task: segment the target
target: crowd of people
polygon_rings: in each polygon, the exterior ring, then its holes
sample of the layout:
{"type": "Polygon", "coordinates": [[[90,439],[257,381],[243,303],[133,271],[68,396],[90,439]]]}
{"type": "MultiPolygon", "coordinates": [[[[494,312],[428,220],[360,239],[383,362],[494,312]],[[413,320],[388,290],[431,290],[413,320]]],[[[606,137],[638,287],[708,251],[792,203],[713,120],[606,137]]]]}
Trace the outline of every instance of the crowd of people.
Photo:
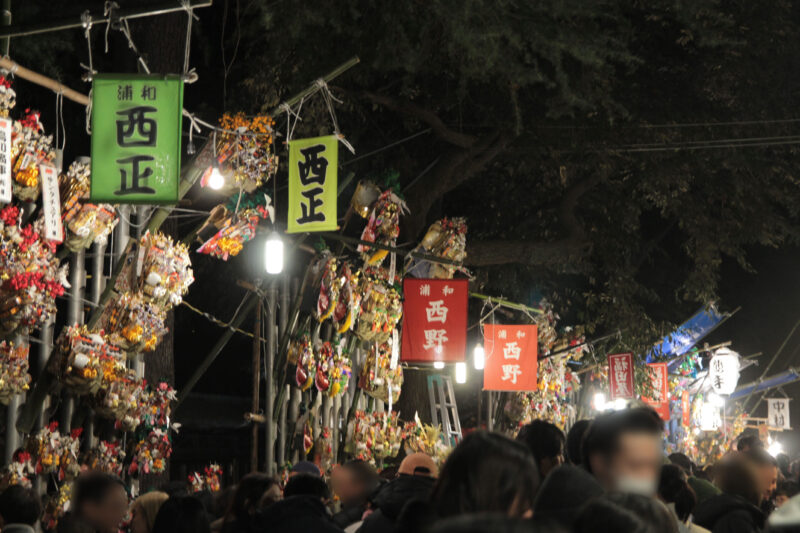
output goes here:
{"type": "MultiPolygon", "coordinates": [[[[663,424],[655,412],[644,406],[603,414],[591,421],[577,421],[566,435],[556,426],[540,419],[522,427],[516,439],[480,430],[465,436],[439,469],[432,458],[422,453],[407,455],[398,466],[378,471],[364,461],[351,461],[336,467],[325,477],[314,463],[302,461],[294,465],[286,482],[258,473],[247,474],[237,485],[218,492],[189,494],[183,484],[170,484],[129,501],[126,485],[116,476],[98,472],[85,472],[75,483],[69,512],[57,522],[57,533],[227,533],[530,532],[580,533],[599,532],[662,533],[709,531],[713,533],[800,532],[800,462],[791,463],[786,455],[772,458],[756,435],[743,436],[719,462],[700,467],[684,454],[663,454],[663,424]]],[[[38,494],[31,489],[14,485],[0,494],[0,533],[34,533],[43,512],[38,494]]]]}

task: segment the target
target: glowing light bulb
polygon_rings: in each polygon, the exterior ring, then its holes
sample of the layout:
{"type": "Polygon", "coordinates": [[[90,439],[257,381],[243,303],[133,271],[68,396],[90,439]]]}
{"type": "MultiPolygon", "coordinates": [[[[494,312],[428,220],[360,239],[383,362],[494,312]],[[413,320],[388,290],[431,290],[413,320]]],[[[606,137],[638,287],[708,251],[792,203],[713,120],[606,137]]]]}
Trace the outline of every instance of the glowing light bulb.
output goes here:
{"type": "Polygon", "coordinates": [[[455,366],[455,379],[456,383],[461,384],[466,383],[467,379],[467,368],[465,362],[457,362],[455,366]]]}
{"type": "Polygon", "coordinates": [[[441,361],[435,361],[433,364],[433,368],[441,370],[442,369],[444,369],[445,365],[445,363],[441,361]]]}
{"type": "Polygon", "coordinates": [[[767,449],[768,453],[772,456],[775,457],[783,452],[783,447],[781,443],[775,440],[771,443],[770,443],[767,449]]]}
{"type": "Polygon", "coordinates": [[[221,189],[225,183],[225,179],[217,165],[213,165],[211,173],[207,182],[208,186],[212,189],[217,190],[221,189]]]}
{"type": "Polygon", "coordinates": [[[624,410],[627,406],[627,402],[625,399],[621,398],[617,398],[614,402],[614,410],[624,410]]]}
{"type": "Polygon", "coordinates": [[[267,239],[265,246],[265,267],[268,274],[280,274],[283,269],[283,264],[284,246],[279,234],[277,232],[273,231],[267,239]]]}
{"type": "Polygon", "coordinates": [[[594,408],[599,411],[604,411],[606,408],[606,400],[605,396],[602,392],[594,393],[593,400],[594,408]]]}
{"type": "Polygon", "coordinates": [[[483,370],[485,367],[485,351],[483,345],[477,344],[474,349],[474,368],[477,370],[483,370]]]}

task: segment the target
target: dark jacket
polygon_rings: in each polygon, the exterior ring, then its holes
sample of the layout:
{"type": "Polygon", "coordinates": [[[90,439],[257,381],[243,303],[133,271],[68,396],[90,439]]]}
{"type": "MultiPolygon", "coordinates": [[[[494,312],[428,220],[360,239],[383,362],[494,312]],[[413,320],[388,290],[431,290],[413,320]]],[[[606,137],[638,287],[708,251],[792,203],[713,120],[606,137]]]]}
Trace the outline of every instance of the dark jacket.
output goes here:
{"type": "Polygon", "coordinates": [[[715,533],[757,533],[763,530],[765,522],[765,516],[759,508],[740,497],[722,493],[712,497],[697,506],[694,513],[694,523],[715,533]]]}
{"type": "Polygon", "coordinates": [[[581,508],[588,500],[603,494],[603,489],[594,477],[581,467],[565,464],[556,468],[546,477],[541,486],[534,502],[534,523],[542,526],[542,530],[548,530],[547,524],[555,523],[567,529],[571,528],[581,508]]]}
{"type": "Polygon", "coordinates": [[[420,500],[427,500],[436,479],[426,476],[410,475],[402,475],[383,486],[373,499],[372,504],[375,509],[364,521],[358,533],[381,533],[393,531],[398,518],[402,510],[409,501],[420,500]]]}
{"type": "Polygon", "coordinates": [[[333,514],[332,520],[334,524],[343,529],[356,522],[360,521],[366,509],[366,505],[357,505],[343,508],[340,512],[333,514]]]}
{"type": "Polygon", "coordinates": [[[259,519],[262,526],[262,530],[271,533],[342,533],[342,529],[333,524],[326,508],[320,499],[309,496],[292,496],[275,503],[260,513],[259,519]]]}

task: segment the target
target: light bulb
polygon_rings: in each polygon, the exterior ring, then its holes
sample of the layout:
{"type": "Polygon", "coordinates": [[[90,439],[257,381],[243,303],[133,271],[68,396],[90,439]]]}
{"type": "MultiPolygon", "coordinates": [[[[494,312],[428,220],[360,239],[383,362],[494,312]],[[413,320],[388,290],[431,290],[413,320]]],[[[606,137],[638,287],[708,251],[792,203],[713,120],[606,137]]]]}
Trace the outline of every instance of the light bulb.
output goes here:
{"type": "Polygon", "coordinates": [[[457,362],[455,366],[455,379],[456,383],[461,384],[466,383],[467,379],[467,368],[465,362],[457,362]]]}
{"type": "Polygon", "coordinates": [[[214,165],[212,168],[212,170],[207,182],[208,186],[212,189],[217,190],[221,189],[225,185],[225,180],[218,166],[214,165]]]}
{"type": "Polygon", "coordinates": [[[442,369],[444,369],[445,365],[445,363],[441,361],[435,361],[433,364],[433,368],[441,370],[442,369]]]}
{"type": "Polygon", "coordinates": [[[485,367],[485,352],[484,348],[481,344],[477,344],[474,349],[474,368],[477,370],[483,370],[485,367]]]}
{"type": "Polygon", "coordinates": [[[775,440],[768,446],[767,450],[770,455],[775,457],[784,451],[781,443],[775,440]]]}
{"type": "Polygon", "coordinates": [[[284,246],[279,234],[277,232],[273,231],[266,240],[265,251],[265,267],[268,274],[280,274],[283,269],[283,258],[284,246]]]}
{"type": "Polygon", "coordinates": [[[625,399],[621,398],[617,398],[614,402],[614,410],[624,410],[627,406],[627,402],[625,399]]]}
{"type": "Polygon", "coordinates": [[[602,392],[594,393],[593,400],[594,408],[599,411],[604,411],[606,408],[606,401],[605,396],[602,392]]]}

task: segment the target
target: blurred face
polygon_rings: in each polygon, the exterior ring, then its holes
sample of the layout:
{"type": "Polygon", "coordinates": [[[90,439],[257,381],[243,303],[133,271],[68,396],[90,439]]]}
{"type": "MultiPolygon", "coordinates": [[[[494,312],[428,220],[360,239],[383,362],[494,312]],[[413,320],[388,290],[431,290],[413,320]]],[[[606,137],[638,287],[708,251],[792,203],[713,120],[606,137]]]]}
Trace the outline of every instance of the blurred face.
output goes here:
{"type": "Polygon", "coordinates": [[[780,507],[790,499],[787,494],[780,494],[775,497],[775,502],[776,509],[780,507]]]}
{"type": "Polygon", "coordinates": [[[150,533],[144,513],[140,505],[134,504],[131,508],[131,512],[130,533],[150,533]]]}
{"type": "Polygon", "coordinates": [[[98,502],[86,502],[81,510],[83,518],[100,533],[117,533],[120,524],[123,520],[128,510],[128,500],[127,495],[123,487],[119,485],[114,485],[102,501],[98,502]]]}
{"type": "Polygon", "coordinates": [[[655,494],[662,464],[661,444],[659,437],[644,433],[624,433],[620,437],[617,451],[610,457],[605,457],[600,454],[590,457],[592,470],[607,490],[614,490],[651,496],[655,494]]]}
{"type": "Polygon", "coordinates": [[[759,487],[763,499],[766,500],[770,499],[777,487],[778,470],[777,466],[769,465],[758,468],[759,487]]]}
{"type": "Polygon", "coordinates": [[[558,455],[554,457],[545,458],[539,462],[539,467],[540,475],[542,479],[546,477],[553,470],[557,467],[564,463],[564,459],[563,448],[558,455]]]}
{"type": "Polygon", "coordinates": [[[339,498],[343,505],[347,505],[360,503],[363,498],[364,486],[356,480],[356,476],[348,469],[339,467],[332,472],[331,479],[331,487],[334,492],[339,498]]]}

